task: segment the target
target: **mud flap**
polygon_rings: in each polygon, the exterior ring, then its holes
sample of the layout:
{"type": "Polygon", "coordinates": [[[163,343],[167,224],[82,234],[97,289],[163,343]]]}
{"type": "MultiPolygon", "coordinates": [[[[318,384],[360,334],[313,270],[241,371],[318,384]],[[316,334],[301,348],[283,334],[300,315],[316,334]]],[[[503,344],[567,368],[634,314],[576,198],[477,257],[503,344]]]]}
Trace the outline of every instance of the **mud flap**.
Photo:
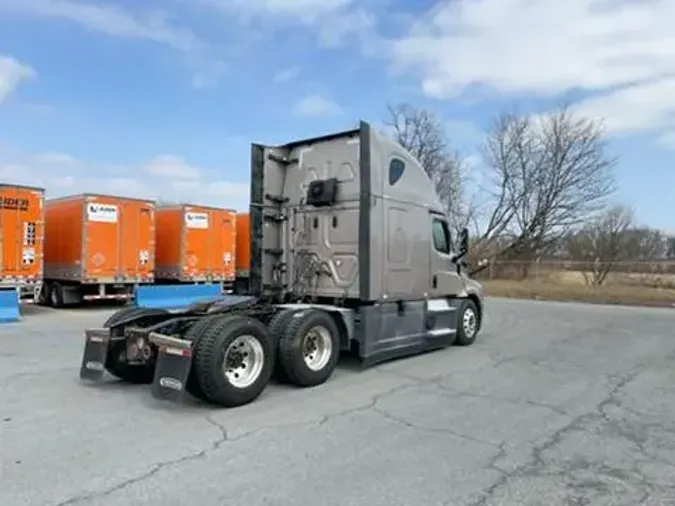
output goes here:
{"type": "Polygon", "coordinates": [[[149,336],[150,341],[158,347],[158,353],[151,393],[154,398],[179,403],[183,400],[192,363],[192,342],[157,333],[151,332],[149,336]]]}
{"type": "Polygon", "coordinates": [[[105,369],[105,365],[111,337],[110,334],[110,329],[87,329],[85,332],[85,346],[83,354],[80,372],[80,378],[93,381],[97,381],[102,379],[105,369]]]}

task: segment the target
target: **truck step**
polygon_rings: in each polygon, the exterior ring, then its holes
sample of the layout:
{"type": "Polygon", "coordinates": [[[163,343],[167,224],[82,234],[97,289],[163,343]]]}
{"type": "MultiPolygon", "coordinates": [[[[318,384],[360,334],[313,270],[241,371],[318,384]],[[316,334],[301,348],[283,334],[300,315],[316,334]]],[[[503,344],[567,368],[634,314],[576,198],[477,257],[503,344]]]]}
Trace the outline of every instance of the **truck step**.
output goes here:
{"type": "Polygon", "coordinates": [[[268,154],[268,159],[287,166],[289,165],[296,164],[299,162],[298,158],[288,158],[279,156],[272,153],[268,154]]]}
{"type": "Polygon", "coordinates": [[[268,193],[269,194],[264,194],[266,199],[275,203],[281,205],[288,202],[290,198],[277,195],[272,195],[268,193]]]}

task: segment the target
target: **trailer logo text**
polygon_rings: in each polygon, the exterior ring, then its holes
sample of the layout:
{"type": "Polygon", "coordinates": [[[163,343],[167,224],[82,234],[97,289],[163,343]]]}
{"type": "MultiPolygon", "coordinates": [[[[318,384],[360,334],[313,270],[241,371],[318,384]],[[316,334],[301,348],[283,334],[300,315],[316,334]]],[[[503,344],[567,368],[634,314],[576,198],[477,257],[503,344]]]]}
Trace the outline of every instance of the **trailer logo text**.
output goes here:
{"type": "Polygon", "coordinates": [[[203,213],[187,212],[185,215],[185,223],[188,228],[201,229],[207,229],[209,220],[207,213],[203,213]]]}
{"type": "Polygon", "coordinates": [[[90,203],[87,206],[87,217],[89,221],[113,223],[117,222],[117,215],[118,213],[117,206],[108,204],[90,203]]]}
{"type": "Polygon", "coordinates": [[[29,203],[28,199],[7,197],[3,197],[1,203],[2,208],[11,210],[28,211],[29,203]]]}

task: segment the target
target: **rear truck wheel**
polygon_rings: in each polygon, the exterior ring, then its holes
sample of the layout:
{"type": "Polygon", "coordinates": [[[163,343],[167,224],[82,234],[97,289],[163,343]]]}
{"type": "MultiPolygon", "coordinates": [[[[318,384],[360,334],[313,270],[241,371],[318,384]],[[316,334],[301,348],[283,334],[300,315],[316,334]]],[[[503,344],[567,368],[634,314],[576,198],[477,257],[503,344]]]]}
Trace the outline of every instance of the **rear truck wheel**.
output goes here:
{"type": "Polygon", "coordinates": [[[143,365],[128,365],[126,361],[126,346],[124,342],[120,341],[111,345],[105,365],[107,371],[114,376],[127,383],[140,385],[145,384],[151,384],[154,377],[154,369],[143,365]]]}
{"type": "Polygon", "coordinates": [[[146,308],[143,308],[135,306],[127,306],[119,309],[109,316],[107,320],[103,324],[103,328],[108,328],[115,325],[117,322],[127,318],[135,313],[141,314],[146,311],[146,308]]]}
{"type": "MultiPolygon", "coordinates": [[[[193,324],[191,328],[184,334],[183,339],[191,341],[193,351],[197,346],[201,338],[209,327],[219,321],[229,316],[224,315],[214,315],[212,316],[204,317],[193,324]]],[[[200,386],[195,367],[191,367],[186,384],[186,390],[189,394],[198,399],[204,401],[208,400],[200,386]]]]}
{"type": "Polygon", "coordinates": [[[477,307],[473,300],[469,299],[465,299],[461,304],[458,316],[458,320],[457,337],[454,344],[460,346],[468,346],[474,344],[478,332],[480,315],[477,307]]]}
{"type": "Polygon", "coordinates": [[[284,309],[275,315],[270,321],[268,325],[269,332],[273,339],[275,350],[275,366],[273,374],[279,382],[286,382],[290,381],[280,363],[278,356],[278,348],[280,341],[284,334],[294,314],[298,312],[298,309],[284,309]]]}
{"type": "Polygon", "coordinates": [[[211,324],[205,329],[194,350],[194,360],[193,365],[201,390],[208,401],[226,407],[234,407],[250,403],[262,393],[271,378],[274,365],[274,347],[272,338],[266,326],[257,319],[241,315],[231,315],[211,324]]]}
{"type": "MultiPolygon", "coordinates": [[[[108,372],[120,379],[131,384],[152,384],[154,376],[154,367],[147,365],[129,365],[126,360],[127,346],[126,340],[120,340],[118,341],[112,341],[106,359],[105,367],[108,372]]],[[[135,307],[126,307],[119,310],[109,317],[103,325],[104,328],[113,328],[114,335],[123,335],[124,331],[124,327],[119,327],[115,328],[118,322],[133,316],[135,325],[143,326],[143,319],[149,317],[166,314],[167,310],[135,307]]],[[[144,344],[149,347],[149,342],[144,344]]]]}
{"type": "Polygon", "coordinates": [[[316,386],[326,381],[332,374],[339,359],[340,347],[340,336],[338,327],[331,315],[321,310],[297,311],[287,325],[284,333],[279,342],[278,354],[280,367],[287,378],[293,383],[300,386],[316,386]]]}

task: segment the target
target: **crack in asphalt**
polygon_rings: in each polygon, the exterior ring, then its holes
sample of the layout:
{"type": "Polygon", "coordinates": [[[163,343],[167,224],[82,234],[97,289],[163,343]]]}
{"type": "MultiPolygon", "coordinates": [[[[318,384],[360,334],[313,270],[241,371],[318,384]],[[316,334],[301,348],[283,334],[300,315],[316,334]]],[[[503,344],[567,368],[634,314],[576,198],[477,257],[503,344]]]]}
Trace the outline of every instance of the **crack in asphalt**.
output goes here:
{"type": "MultiPolygon", "coordinates": [[[[440,387],[440,382],[447,378],[448,374],[432,378],[423,378],[401,375],[387,371],[377,371],[382,373],[394,375],[409,381],[373,396],[367,403],[329,414],[317,419],[285,424],[275,424],[263,426],[234,437],[230,436],[226,427],[209,415],[203,417],[206,422],[218,430],[219,436],[208,448],[176,458],[166,460],[153,465],[150,469],[137,476],[128,479],[106,489],[85,494],[77,495],[59,503],[55,506],[68,506],[87,502],[111,495],[133,485],[153,477],[165,468],[200,459],[217,450],[227,443],[235,442],[259,435],[267,431],[301,427],[321,427],[337,418],[370,411],[378,414],[387,420],[411,429],[432,434],[444,434],[460,439],[500,449],[491,466],[495,466],[497,461],[505,451],[505,442],[498,446],[493,443],[458,432],[449,428],[425,427],[392,413],[379,405],[382,400],[389,396],[416,385],[435,385],[440,387]]],[[[471,393],[447,388],[449,392],[459,395],[471,395],[471,393]]],[[[493,398],[497,400],[519,403],[509,399],[493,398]]],[[[475,397],[490,398],[481,395],[475,397]]],[[[541,406],[547,408],[551,406],[541,406]]]]}
{"type": "MultiPolygon", "coordinates": [[[[621,483],[632,483],[640,497],[632,504],[640,505],[656,499],[654,494],[664,492],[664,487],[650,483],[639,466],[651,461],[674,468],[675,464],[654,454],[648,447],[646,438],[640,436],[623,422],[612,417],[610,408],[615,407],[631,413],[619,397],[626,386],[637,378],[647,364],[640,364],[625,375],[608,374],[603,377],[612,385],[602,399],[588,411],[575,416],[556,406],[528,399],[515,399],[476,393],[451,387],[442,383],[453,376],[467,371],[454,371],[426,378],[374,367],[372,371],[408,381],[371,397],[366,403],[313,419],[291,423],[269,424],[233,437],[224,425],[208,414],[203,420],[218,431],[218,437],[204,449],[154,464],[145,472],[104,489],[74,496],[55,505],[66,506],[96,501],[151,478],[167,468],[204,458],[227,444],[257,436],[265,432],[304,427],[321,427],[338,418],[364,412],[376,413],[385,419],[413,430],[434,434],[442,434],[488,446],[497,450],[482,469],[497,472],[498,478],[466,506],[488,506],[498,492],[516,478],[556,477],[571,490],[565,501],[571,506],[589,505],[588,493],[605,489],[605,493],[611,493],[608,484],[601,481],[602,477],[621,483]],[[435,386],[438,393],[456,397],[461,396],[543,408],[568,419],[564,424],[531,449],[525,462],[509,470],[500,466],[500,461],[509,455],[509,445],[507,441],[496,444],[445,428],[426,427],[390,412],[380,405],[385,398],[415,386],[435,386]],[[592,434],[589,424],[600,423],[614,435],[630,443],[645,459],[635,459],[632,467],[623,469],[581,458],[554,467],[545,457],[546,452],[559,445],[573,432],[578,431],[592,434]],[[574,475],[586,471],[594,473],[594,479],[574,475]]],[[[487,368],[494,368],[523,359],[517,355],[495,358],[484,366],[469,370],[475,374],[487,368]]],[[[450,500],[445,506],[455,504],[450,500]]],[[[659,430],[667,430],[659,425],[659,430]]]]}
{"type": "Polygon", "coordinates": [[[269,430],[278,430],[297,427],[319,427],[336,418],[373,409],[382,398],[393,394],[410,385],[403,384],[376,395],[366,404],[336,412],[317,419],[287,424],[279,424],[264,426],[248,432],[243,433],[235,437],[230,437],[227,428],[210,415],[203,417],[206,422],[218,430],[219,436],[208,448],[176,458],[165,460],[153,465],[150,469],[137,476],[128,479],[108,488],[86,494],[79,494],[56,504],[56,506],[68,506],[92,501],[109,496],[128,487],[151,478],[166,468],[179,465],[206,457],[209,454],[221,448],[224,444],[243,440],[260,434],[269,430]]]}
{"type": "Polygon", "coordinates": [[[177,458],[165,460],[154,465],[147,471],[137,476],[130,478],[103,490],[75,496],[59,503],[55,506],[67,506],[84,502],[90,501],[111,495],[130,486],[148,479],[159,473],[162,469],[172,466],[179,465],[186,462],[197,460],[218,449],[229,440],[227,429],[209,416],[205,416],[205,421],[216,428],[220,433],[220,437],[213,442],[209,448],[203,449],[197,452],[182,456],[177,458]]]}
{"type": "MultiPolygon", "coordinates": [[[[414,384],[431,385],[435,386],[442,392],[448,393],[452,397],[463,397],[495,401],[515,405],[528,405],[552,411],[557,414],[571,418],[573,416],[561,408],[551,404],[544,403],[530,399],[523,398],[517,399],[506,397],[475,393],[467,390],[459,389],[443,384],[443,382],[454,375],[459,374],[459,372],[455,372],[426,378],[417,377],[387,370],[377,370],[377,372],[405,379],[408,379],[414,382],[407,386],[414,386],[414,384]]],[[[499,363],[495,363],[490,367],[495,368],[499,366],[499,363]]],[[[502,363],[511,362],[510,358],[502,361],[502,363]]]]}
{"type": "MultiPolygon", "coordinates": [[[[566,485],[573,489],[588,487],[595,488],[606,486],[601,482],[576,483],[570,479],[570,474],[576,471],[590,470],[597,476],[606,476],[623,483],[636,479],[643,488],[639,504],[643,504],[651,498],[655,492],[660,492],[661,487],[651,484],[646,476],[639,469],[640,460],[635,462],[630,470],[620,469],[601,463],[591,462],[586,459],[578,459],[571,465],[558,469],[550,469],[544,457],[544,453],[562,443],[567,435],[575,431],[589,432],[586,424],[590,422],[600,420],[610,427],[616,427],[616,422],[609,417],[605,410],[610,405],[622,406],[618,397],[622,390],[639,375],[645,365],[639,365],[623,376],[616,378],[616,382],[607,394],[592,410],[574,417],[566,424],[558,429],[531,450],[529,460],[510,471],[506,471],[497,465],[500,459],[507,455],[506,442],[502,443],[497,454],[491,460],[485,468],[497,472],[502,476],[467,506],[487,506],[498,490],[507,485],[515,477],[538,477],[545,473],[549,476],[557,476],[566,481],[566,485]]],[[[633,433],[623,430],[618,435],[636,446],[638,450],[650,460],[661,461],[655,459],[633,433]]],[[[585,498],[583,496],[570,498],[572,504],[585,504],[585,498]]],[[[551,488],[542,491],[539,495],[544,496],[551,488]]],[[[674,466],[671,462],[665,461],[662,463],[674,466]]]]}

